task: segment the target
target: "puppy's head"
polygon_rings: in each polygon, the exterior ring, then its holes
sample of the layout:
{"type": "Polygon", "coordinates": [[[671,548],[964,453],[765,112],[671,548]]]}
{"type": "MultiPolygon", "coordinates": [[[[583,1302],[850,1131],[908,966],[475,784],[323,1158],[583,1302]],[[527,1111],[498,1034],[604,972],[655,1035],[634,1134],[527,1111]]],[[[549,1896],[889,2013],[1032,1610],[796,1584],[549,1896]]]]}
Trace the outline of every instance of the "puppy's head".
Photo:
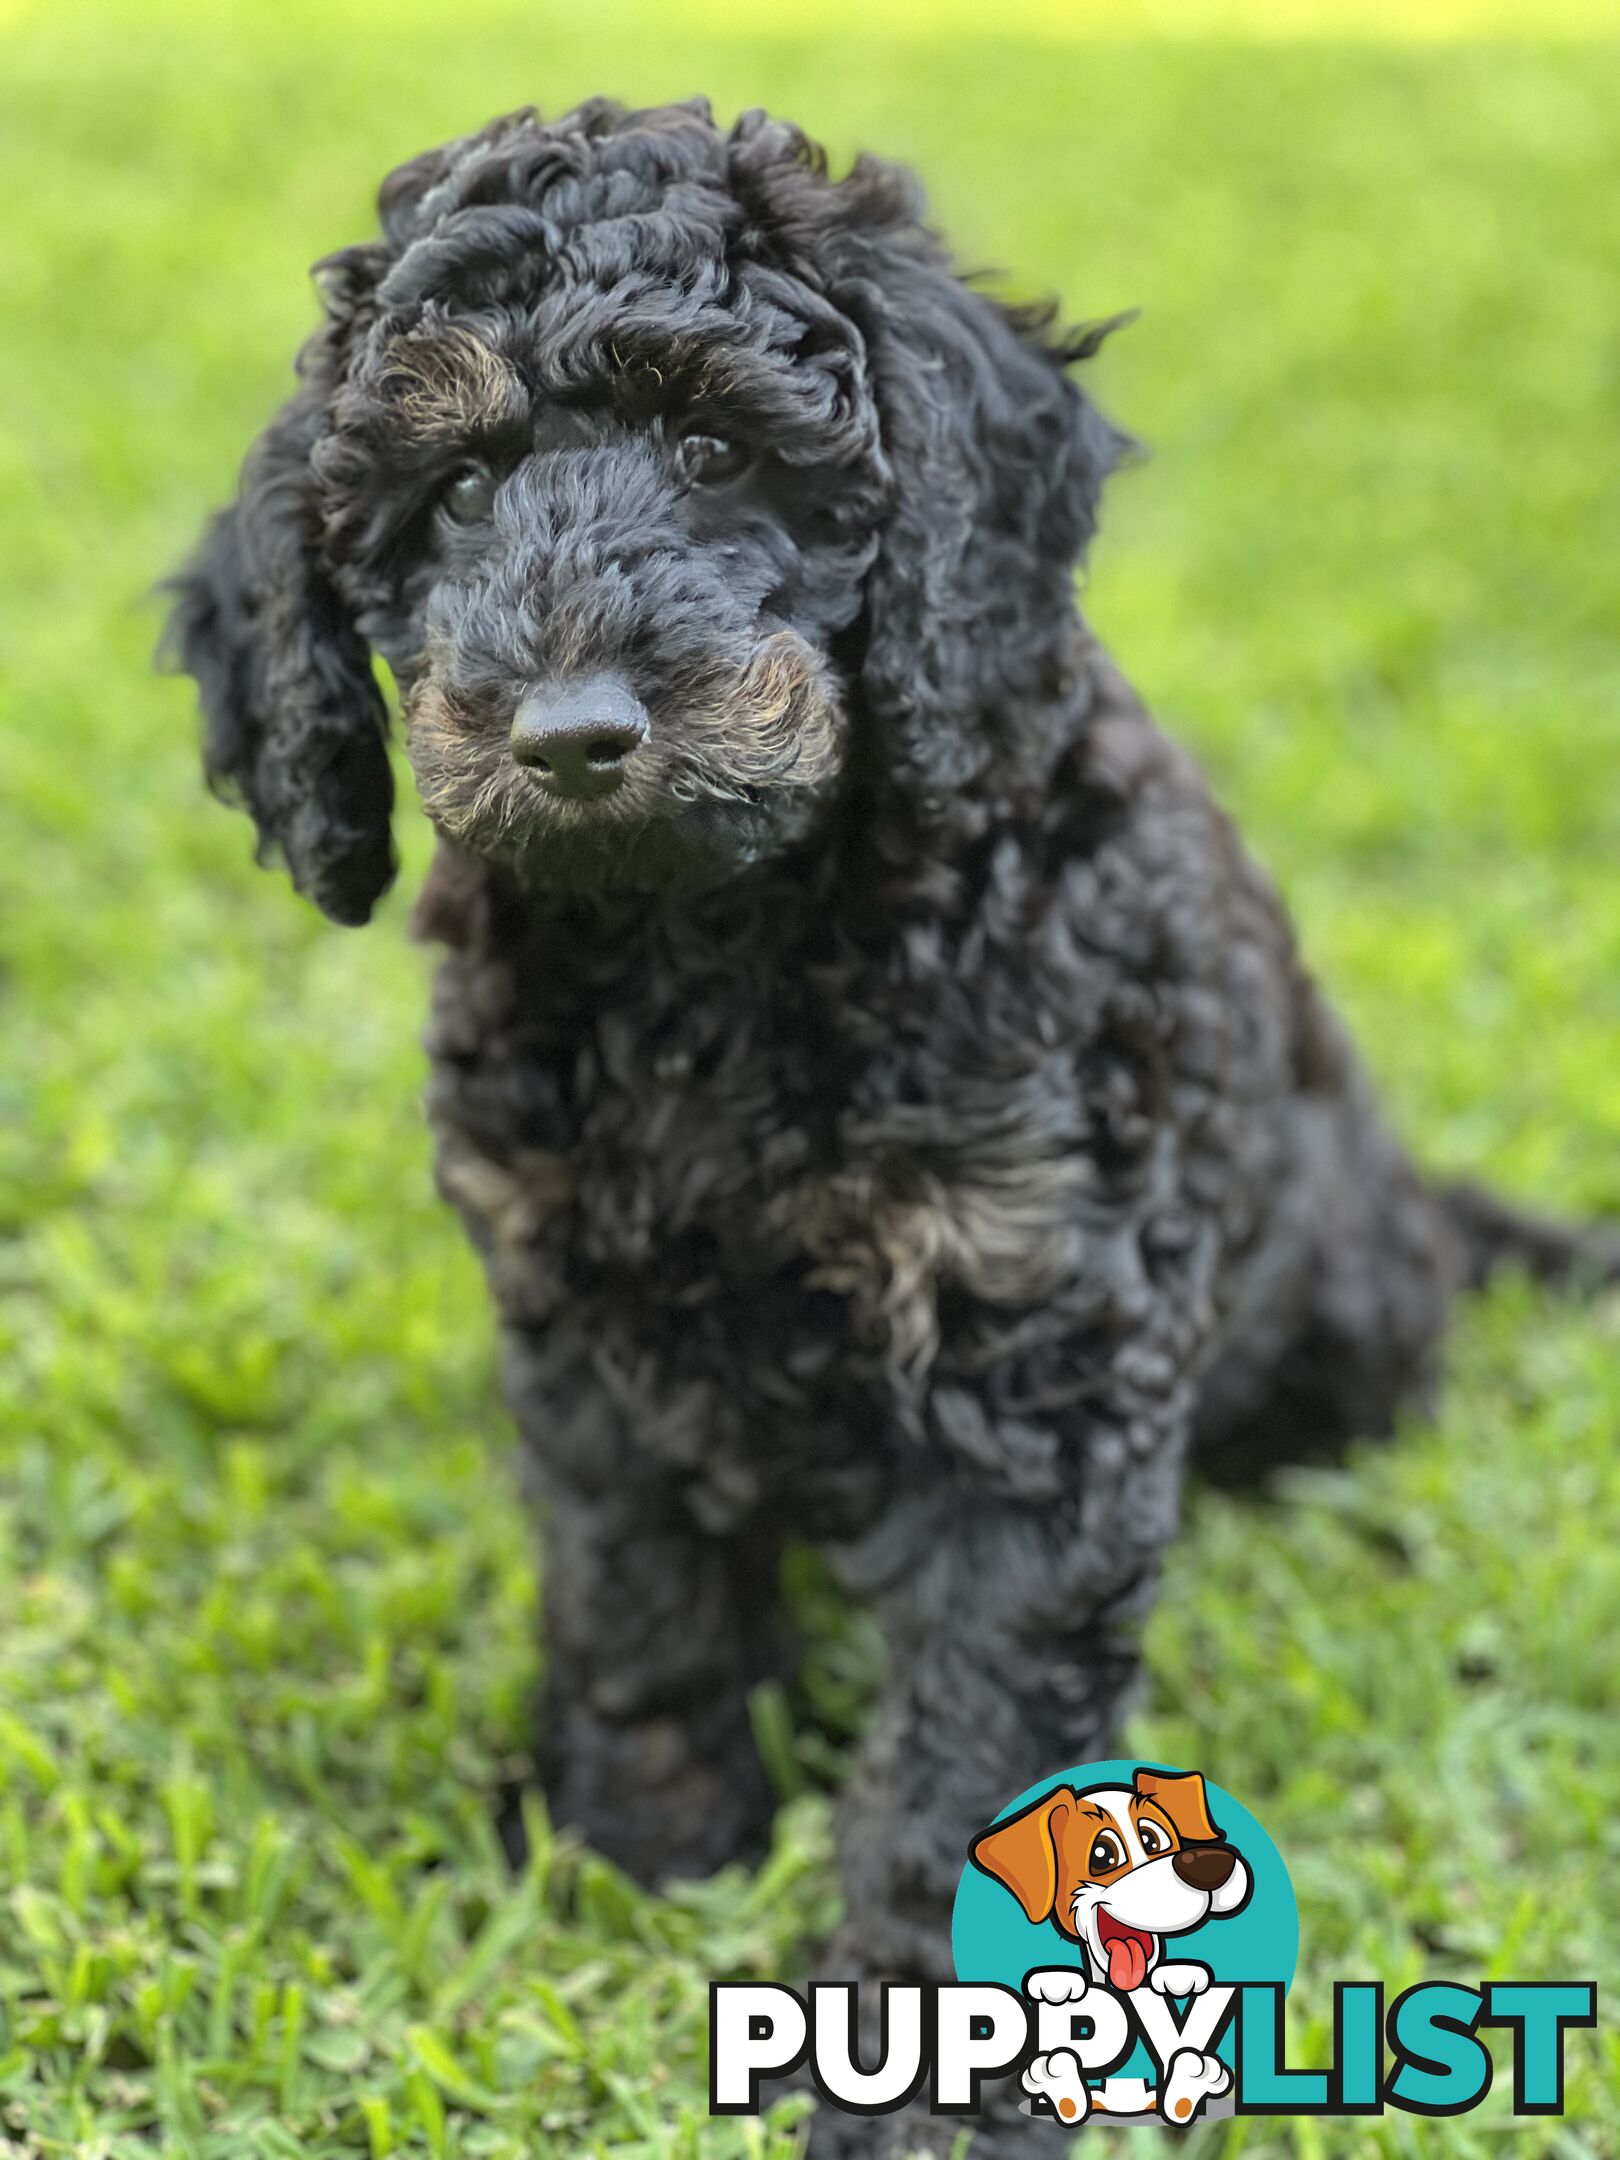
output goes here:
{"type": "Polygon", "coordinates": [[[535,888],[630,889],[723,878],[810,835],[854,772],[907,798],[913,823],[958,821],[1040,762],[1040,728],[1019,721],[1060,669],[1072,569],[1118,441],[1063,372],[1095,340],[1049,338],[1043,317],[1004,309],[955,278],[904,175],[868,160],[837,184],[801,134],[754,113],[723,133],[701,103],[637,114],[597,101],[550,125],[523,111],[399,169],[381,190],[382,236],[319,267],[327,318],[300,358],[301,385],[248,457],[239,494],[176,583],[172,647],[202,688],[209,776],[244,801],[299,885],[340,921],[363,921],[391,876],[389,768],[372,654],[385,658],[401,688],[410,757],[427,814],[463,850],[502,862],[535,888]]]}
{"type": "Polygon", "coordinates": [[[1162,1937],[1190,1932],[1211,1917],[1233,1914],[1246,1903],[1251,1886],[1248,1869],[1211,1820],[1202,1775],[1138,1769],[1130,1787],[1057,1788],[1017,1814],[981,1833],[970,1848],[973,1862],[1011,1890],[1031,1922],[1053,1921],[1061,1932],[1085,1946],[1095,1971],[1122,1993],[1136,1988],[1162,1956],[1162,1937]]]}

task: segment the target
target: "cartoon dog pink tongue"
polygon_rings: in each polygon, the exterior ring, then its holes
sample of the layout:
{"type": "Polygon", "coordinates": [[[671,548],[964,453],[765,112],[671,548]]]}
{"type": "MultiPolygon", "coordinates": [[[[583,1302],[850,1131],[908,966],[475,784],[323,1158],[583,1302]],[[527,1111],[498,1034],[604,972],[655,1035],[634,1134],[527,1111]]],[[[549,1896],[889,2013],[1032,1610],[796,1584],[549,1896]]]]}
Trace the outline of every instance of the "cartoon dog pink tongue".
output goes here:
{"type": "Polygon", "coordinates": [[[1146,1931],[1123,1924],[1105,1910],[1097,1913],[1097,1930],[1108,1965],[1108,1983],[1117,1993],[1128,1993],[1140,1987],[1146,1975],[1154,1947],[1153,1939],[1146,1931]]]}

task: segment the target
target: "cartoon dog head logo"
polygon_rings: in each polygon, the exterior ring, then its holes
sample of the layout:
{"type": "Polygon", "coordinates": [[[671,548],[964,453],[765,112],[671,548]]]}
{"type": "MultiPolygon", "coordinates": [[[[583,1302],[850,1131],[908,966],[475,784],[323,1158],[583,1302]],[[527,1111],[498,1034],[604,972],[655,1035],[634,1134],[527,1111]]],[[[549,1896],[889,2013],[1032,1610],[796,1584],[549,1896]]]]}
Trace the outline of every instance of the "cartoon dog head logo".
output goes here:
{"type": "Polygon", "coordinates": [[[1121,1994],[1134,1993],[1164,1961],[1164,1941],[1243,1910],[1254,1886],[1248,1865],[1211,1818],[1203,1775],[1140,1769],[1129,1785],[1060,1786],[973,1839],[973,1864],[1009,1889],[1031,1923],[1049,1922],[1083,1948],[1092,1977],[1121,1994]]]}

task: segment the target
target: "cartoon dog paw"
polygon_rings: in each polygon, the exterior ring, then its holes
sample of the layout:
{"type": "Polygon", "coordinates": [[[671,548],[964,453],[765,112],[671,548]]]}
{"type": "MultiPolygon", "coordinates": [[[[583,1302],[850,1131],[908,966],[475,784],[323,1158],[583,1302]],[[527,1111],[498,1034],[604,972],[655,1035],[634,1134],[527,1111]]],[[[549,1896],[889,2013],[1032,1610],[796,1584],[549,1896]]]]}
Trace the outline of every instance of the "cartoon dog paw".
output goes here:
{"type": "Polygon", "coordinates": [[[1090,2111],[1090,2095],[1077,2057],[1071,2050],[1061,2049],[1045,2055],[1038,2055],[1026,2066],[1021,2079],[1023,2089],[1033,2097],[1045,2097],[1059,2120],[1071,2125],[1085,2121],[1090,2111]]]}
{"type": "Polygon", "coordinates": [[[1148,1985],[1162,1996],[1179,1998],[1200,1995],[1211,1985],[1212,1975],[1209,1967],[1189,1961],[1159,1965],[1149,1976],[1148,1985]]]}
{"type": "Polygon", "coordinates": [[[1217,2057],[1191,2049],[1180,2049],[1172,2057],[1161,2093],[1160,2109],[1165,2121],[1178,2125],[1190,2124],[1207,2101],[1226,2092],[1231,2084],[1231,2071],[1217,2057]]]}
{"type": "Polygon", "coordinates": [[[1025,1992],[1037,2003],[1059,2004],[1079,2000],[1089,1992],[1090,1984],[1087,1975],[1078,1968],[1065,1967],[1033,1971],[1026,1977],[1025,1992]]]}

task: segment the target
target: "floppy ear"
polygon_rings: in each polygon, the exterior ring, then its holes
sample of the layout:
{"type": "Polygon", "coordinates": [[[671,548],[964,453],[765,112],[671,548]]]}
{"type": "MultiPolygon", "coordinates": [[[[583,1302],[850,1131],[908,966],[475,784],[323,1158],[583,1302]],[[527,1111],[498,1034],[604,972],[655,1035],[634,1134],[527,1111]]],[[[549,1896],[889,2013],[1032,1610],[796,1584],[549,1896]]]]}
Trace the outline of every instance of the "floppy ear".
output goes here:
{"type": "Polygon", "coordinates": [[[1008,743],[1021,701],[1046,701],[1056,690],[1073,615],[1075,568],[1093,533],[1103,482],[1131,444],[1093,406],[1066,370],[1096,349],[1114,322],[1052,338],[1049,308],[1009,309],[960,279],[924,227],[904,177],[877,165],[860,165],[837,192],[851,203],[874,197],[870,231],[858,220],[848,242],[869,255],[866,273],[845,301],[866,336],[884,451],[893,475],[893,506],[867,586],[866,705],[887,732],[886,753],[906,762],[942,811],[947,791],[971,782],[1008,743]]]}
{"type": "Polygon", "coordinates": [[[1204,1779],[1200,1773],[1179,1774],[1138,1769],[1133,1779],[1134,1789],[1139,1797],[1152,1799],[1168,1816],[1182,1841],[1190,1843],[1221,1842],[1222,1834],[1210,1816],[1204,1779]]]}
{"type": "Polygon", "coordinates": [[[1030,1922],[1040,1924],[1054,1915],[1060,1885],[1056,1835],[1076,1801],[1072,1789],[1061,1785],[1017,1814],[981,1833],[970,1846],[970,1858],[980,1869],[1002,1883],[1016,1897],[1030,1922]]]}
{"type": "Polygon", "coordinates": [[[362,924],[395,875],[389,823],[393,786],[385,739],[386,708],[373,676],[369,649],[349,618],[323,560],[320,508],[310,459],[325,430],[320,374],[331,325],[304,355],[305,386],[280,411],[247,457],[236,502],[211,521],[195,554],[169,586],[174,599],[163,651],[198,683],[204,721],[204,765],[212,788],[249,808],[258,829],[261,859],[279,853],[296,886],[339,923],[362,924]]]}
{"type": "Polygon", "coordinates": [[[1053,338],[1050,309],[1008,309],[960,278],[925,220],[921,192],[904,169],[862,156],[843,180],[829,183],[825,155],[796,129],[755,112],[732,130],[733,182],[787,264],[812,271],[814,286],[859,333],[864,394],[874,407],[879,450],[867,474],[881,531],[865,591],[865,642],[861,673],[869,779],[880,799],[924,828],[982,826],[988,813],[959,792],[981,778],[986,795],[1040,774],[1040,714],[1060,690],[1068,665],[1075,566],[1093,531],[1102,482],[1132,444],[1095,410],[1066,371],[1097,348],[1115,321],[1053,338]]]}

